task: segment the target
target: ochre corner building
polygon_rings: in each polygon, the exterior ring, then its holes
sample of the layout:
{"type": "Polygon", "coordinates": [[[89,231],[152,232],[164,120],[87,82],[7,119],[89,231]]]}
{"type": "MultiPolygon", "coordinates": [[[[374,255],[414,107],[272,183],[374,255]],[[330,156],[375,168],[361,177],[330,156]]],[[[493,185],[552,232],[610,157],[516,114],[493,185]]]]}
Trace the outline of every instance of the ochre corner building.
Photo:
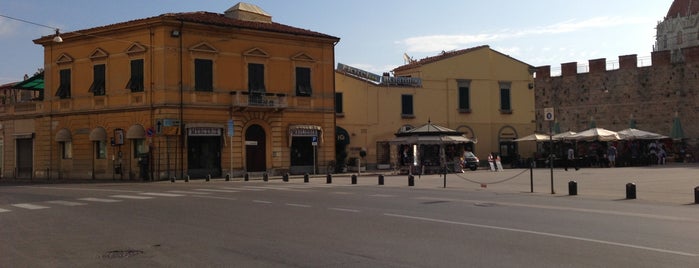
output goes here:
{"type": "Polygon", "coordinates": [[[24,178],[160,179],[232,175],[241,176],[247,172],[275,174],[323,172],[329,161],[334,160],[334,48],[340,38],[273,22],[271,16],[257,6],[239,3],[222,14],[206,12],[174,13],[60,34],[63,42],[55,42],[51,35],[33,41],[44,47],[45,85],[42,99],[8,106],[0,115],[3,127],[4,161],[3,175],[24,178]]]}

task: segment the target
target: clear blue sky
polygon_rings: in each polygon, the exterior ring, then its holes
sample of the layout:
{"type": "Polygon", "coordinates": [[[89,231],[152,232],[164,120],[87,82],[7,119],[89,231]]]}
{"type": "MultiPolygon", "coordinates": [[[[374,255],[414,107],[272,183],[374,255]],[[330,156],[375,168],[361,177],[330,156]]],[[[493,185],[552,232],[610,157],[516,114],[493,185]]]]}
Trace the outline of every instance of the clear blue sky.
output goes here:
{"type": "MultiPolygon", "coordinates": [[[[446,51],[485,45],[534,66],[551,65],[553,69],[559,68],[561,63],[572,62],[587,63],[588,59],[604,58],[617,61],[619,55],[637,54],[639,58],[649,56],[655,40],[655,27],[664,17],[673,0],[619,0],[615,1],[601,0],[570,1],[552,0],[521,1],[517,0],[464,1],[460,0],[409,1],[401,0],[372,1],[366,0],[341,1],[323,0],[247,0],[271,14],[275,22],[320,32],[342,38],[336,49],[336,61],[380,74],[403,64],[403,53],[419,59],[446,51]]],[[[0,0],[0,14],[59,28],[63,33],[174,12],[206,11],[221,13],[239,1],[125,0],[114,1],[100,0],[0,0]]],[[[0,84],[21,80],[24,74],[32,74],[43,66],[41,46],[33,44],[32,40],[54,32],[50,29],[0,17],[0,84]]]]}

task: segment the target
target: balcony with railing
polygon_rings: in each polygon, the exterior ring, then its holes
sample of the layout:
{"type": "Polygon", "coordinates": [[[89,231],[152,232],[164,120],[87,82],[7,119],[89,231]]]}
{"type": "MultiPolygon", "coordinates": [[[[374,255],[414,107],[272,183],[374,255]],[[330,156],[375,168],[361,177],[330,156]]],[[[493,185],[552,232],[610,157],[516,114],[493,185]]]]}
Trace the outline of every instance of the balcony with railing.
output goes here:
{"type": "Polygon", "coordinates": [[[261,92],[247,91],[231,91],[232,98],[232,106],[239,110],[276,111],[284,109],[288,107],[287,96],[286,94],[261,92]]]}

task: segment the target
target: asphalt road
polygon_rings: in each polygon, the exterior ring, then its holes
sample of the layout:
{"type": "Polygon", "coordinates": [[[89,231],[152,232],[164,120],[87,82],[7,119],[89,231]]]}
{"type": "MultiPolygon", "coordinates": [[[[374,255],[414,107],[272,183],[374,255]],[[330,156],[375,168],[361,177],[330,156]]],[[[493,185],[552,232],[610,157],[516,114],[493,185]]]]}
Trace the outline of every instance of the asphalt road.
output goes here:
{"type": "Polygon", "coordinates": [[[210,181],[138,183],[0,185],[0,267],[7,267],[288,267],[629,267],[699,267],[699,214],[696,206],[643,202],[631,202],[516,193],[398,185],[351,185],[344,181],[326,185],[324,178],[317,178],[306,184],[297,179],[287,183],[279,181],[210,181]]]}

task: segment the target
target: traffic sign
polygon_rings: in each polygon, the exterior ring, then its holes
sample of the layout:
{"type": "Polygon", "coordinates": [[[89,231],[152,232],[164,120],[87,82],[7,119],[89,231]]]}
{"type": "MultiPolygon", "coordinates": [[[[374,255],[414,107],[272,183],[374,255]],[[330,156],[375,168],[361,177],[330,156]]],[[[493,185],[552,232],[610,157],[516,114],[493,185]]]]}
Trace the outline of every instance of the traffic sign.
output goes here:
{"type": "Polygon", "coordinates": [[[545,121],[553,121],[555,119],[554,112],[554,108],[550,107],[552,108],[544,108],[544,113],[545,121]]]}
{"type": "Polygon", "coordinates": [[[146,131],[146,136],[150,138],[151,137],[153,137],[155,133],[155,129],[153,127],[149,127],[146,131]]]}
{"type": "Polygon", "coordinates": [[[318,137],[316,136],[312,136],[312,146],[317,146],[318,144],[318,137]]]}

